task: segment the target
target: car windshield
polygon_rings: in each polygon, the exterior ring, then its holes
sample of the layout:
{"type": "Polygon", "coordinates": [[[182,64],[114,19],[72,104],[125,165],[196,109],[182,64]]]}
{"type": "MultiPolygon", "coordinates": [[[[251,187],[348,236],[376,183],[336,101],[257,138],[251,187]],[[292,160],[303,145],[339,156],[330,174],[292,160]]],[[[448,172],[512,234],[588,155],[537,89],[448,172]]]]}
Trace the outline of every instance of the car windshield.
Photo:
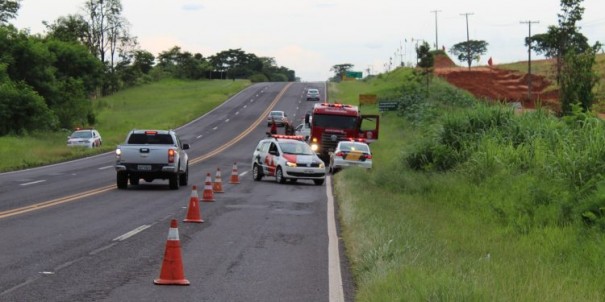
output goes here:
{"type": "Polygon", "coordinates": [[[317,90],[310,90],[309,89],[308,94],[319,94],[319,91],[317,90]]]}
{"type": "Polygon", "coordinates": [[[305,143],[296,141],[296,142],[291,141],[293,142],[280,142],[279,144],[282,151],[287,154],[304,155],[313,155],[314,153],[311,149],[309,145],[305,143]]]}
{"type": "Polygon", "coordinates": [[[313,117],[312,122],[314,127],[326,128],[347,129],[357,129],[357,118],[353,116],[324,115],[316,114],[313,117]]]}
{"type": "Polygon", "coordinates": [[[355,143],[341,143],[340,146],[340,150],[343,151],[359,151],[367,153],[369,153],[369,148],[367,144],[355,143]]]}
{"type": "Polygon", "coordinates": [[[77,132],[73,132],[70,137],[73,138],[90,138],[92,137],[92,133],[89,131],[75,131],[77,132]]]}
{"type": "Polygon", "coordinates": [[[283,113],[281,112],[271,112],[271,116],[274,117],[282,117],[283,115],[283,113]]]}

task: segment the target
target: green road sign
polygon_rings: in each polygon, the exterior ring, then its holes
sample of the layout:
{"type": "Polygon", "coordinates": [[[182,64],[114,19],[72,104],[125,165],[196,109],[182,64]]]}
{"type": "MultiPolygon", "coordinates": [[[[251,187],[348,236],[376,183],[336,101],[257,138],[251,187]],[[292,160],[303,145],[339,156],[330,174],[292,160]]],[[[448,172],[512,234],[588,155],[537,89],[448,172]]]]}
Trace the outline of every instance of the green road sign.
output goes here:
{"type": "Polygon", "coordinates": [[[351,78],[360,78],[358,79],[362,78],[362,72],[352,71],[347,71],[346,73],[346,77],[351,78]]]}

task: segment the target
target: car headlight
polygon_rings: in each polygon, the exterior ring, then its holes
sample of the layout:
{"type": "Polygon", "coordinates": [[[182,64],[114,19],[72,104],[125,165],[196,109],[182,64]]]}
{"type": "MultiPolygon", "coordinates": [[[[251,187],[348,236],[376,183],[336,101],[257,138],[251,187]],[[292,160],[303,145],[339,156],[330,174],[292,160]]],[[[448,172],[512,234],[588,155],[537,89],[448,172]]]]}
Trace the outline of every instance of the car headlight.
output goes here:
{"type": "Polygon", "coordinates": [[[319,167],[321,168],[325,168],[325,164],[322,162],[320,162],[319,167]]]}
{"type": "Polygon", "coordinates": [[[294,163],[287,161],[286,164],[288,167],[296,167],[297,165],[298,164],[294,163]]]}
{"type": "Polygon", "coordinates": [[[311,144],[311,147],[312,151],[316,152],[318,149],[318,145],[316,144],[311,144]]]}

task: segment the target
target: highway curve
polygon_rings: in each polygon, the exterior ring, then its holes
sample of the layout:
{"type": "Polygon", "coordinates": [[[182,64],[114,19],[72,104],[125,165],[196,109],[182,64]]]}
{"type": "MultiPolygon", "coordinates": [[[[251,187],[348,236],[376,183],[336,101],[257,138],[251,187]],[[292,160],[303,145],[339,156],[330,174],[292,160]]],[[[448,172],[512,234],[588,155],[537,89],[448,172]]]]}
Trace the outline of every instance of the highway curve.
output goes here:
{"type": "Polygon", "coordinates": [[[314,103],[304,101],[304,89],[312,86],[319,89],[325,97],[325,85],[321,83],[260,83],[247,88],[214,110],[177,130],[183,141],[191,145],[189,185],[176,191],[168,189],[167,181],[158,180],[121,190],[115,187],[114,154],[109,153],[66,163],[0,174],[0,244],[3,248],[0,257],[0,301],[333,301],[352,300],[352,286],[345,266],[342,274],[337,271],[344,258],[338,247],[338,240],[329,234],[333,219],[328,196],[330,180],[322,187],[306,181],[279,185],[270,177],[254,183],[249,172],[252,151],[267,130],[265,116],[269,110],[284,110],[297,125],[314,103]],[[153,280],[159,278],[171,219],[177,219],[184,274],[191,286],[172,286],[154,285],[153,280]],[[220,167],[225,193],[215,193],[215,202],[201,202],[200,207],[204,223],[183,223],[194,184],[201,197],[207,172],[214,176],[220,167]],[[240,184],[229,184],[233,163],[237,163],[240,184]]]}

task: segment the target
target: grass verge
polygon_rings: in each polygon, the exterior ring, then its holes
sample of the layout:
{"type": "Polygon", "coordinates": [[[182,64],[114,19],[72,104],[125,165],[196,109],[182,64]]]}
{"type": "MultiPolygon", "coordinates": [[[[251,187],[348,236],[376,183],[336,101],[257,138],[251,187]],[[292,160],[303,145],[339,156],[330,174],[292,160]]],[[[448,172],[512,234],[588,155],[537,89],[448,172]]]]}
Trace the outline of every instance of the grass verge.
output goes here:
{"type": "MultiPolygon", "coordinates": [[[[465,109],[456,106],[449,108],[449,112],[464,111],[456,118],[438,113],[418,115],[430,123],[422,123],[393,112],[382,114],[380,140],[372,144],[374,163],[372,171],[346,169],[335,175],[334,182],[346,250],[357,287],[356,301],[603,301],[605,297],[605,272],[602,268],[605,258],[605,238],[599,225],[586,226],[573,209],[589,199],[599,207],[605,204],[605,189],[599,189],[602,177],[585,172],[599,164],[601,140],[592,135],[582,136],[581,132],[593,126],[565,128],[565,122],[537,115],[519,117],[505,111],[496,113],[482,107],[465,109]],[[424,143],[438,132],[449,134],[462,141],[462,145],[475,145],[463,164],[439,171],[434,166],[414,171],[408,164],[409,155],[418,151],[424,143]],[[470,127],[469,134],[478,133],[477,126],[518,130],[509,146],[502,135],[487,129],[483,135],[462,136],[459,132],[447,132],[454,125],[470,127]],[[498,122],[491,125],[484,123],[486,116],[497,116],[498,122]],[[536,141],[534,145],[525,144],[520,136],[530,133],[526,141],[536,141]],[[518,123],[504,124],[519,119],[518,123]]],[[[372,94],[372,87],[385,87],[391,84],[361,82],[357,88],[372,94]]],[[[347,95],[349,83],[334,86],[333,93],[347,95]]],[[[448,85],[435,81],[434,89],[440,90],[448,85]]],[[[603,126],[599,124],[592,131],[600,136],[603,126]]],[[[432,90],[433,96],[452,95],[432,90]]]]}
{"type": "Polygon", "coordinates": [[[209,111],[249,85],[249,81],[240,80],[234,81],[229,80],[189,81],[168,79],[118,92],[113,95],[92,101],[97,120],[95,127],[101,133],[103,140],[103,147],[95,149],[70,148],[66,147],[66,137],[70,134],[71,130],[41,133],[35,133],[25,136],[10,136],[0,137],[0,172],[22,169],[64,161],[109,151],[114,149],[116,145],[122,142],[129,130],[135,128],[174,129],[209,111]]]}

